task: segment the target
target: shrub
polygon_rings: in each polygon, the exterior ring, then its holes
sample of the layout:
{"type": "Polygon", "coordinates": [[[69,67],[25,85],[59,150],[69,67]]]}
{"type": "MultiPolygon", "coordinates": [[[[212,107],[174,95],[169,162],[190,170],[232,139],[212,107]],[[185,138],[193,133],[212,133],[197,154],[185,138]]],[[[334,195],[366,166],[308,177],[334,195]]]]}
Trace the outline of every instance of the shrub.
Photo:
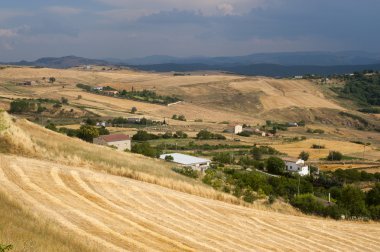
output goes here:
{"type": "Polygon", "coordinates": [[[136,107],[132,107],[131,112],[133,114],[135,114],[137,112],[137,108],[136,107]]]}
{"type": "Polygon", "coordinates": [[[304,151],[302,151],[299,155],[298,157],[303,160],[306,161],[309,159],[309,153],[304,151]]]}
{"type": "Polygon", "coordinates": [[[328,157],[327,155],[327,160],[332,161],[338,161],[342,160],[343,156],[342,153],[341,153],[337,151],[330,151],[328,157]]]}
{"type": "Polygon", "coordinates": [[[99,128],[98,129],[99,135],[109,135],[110,133],[108,129],[103,126],[99,128]]]}
{"type": "Polygon", "coordinates": [[[35,109],[36,104],[33,102],[23,99],[18,99],[16,100],[11,102],[10,105],[10,113],[22,113],[34,111],[35,109]]]}
{"type": "Polygon", "coordinates": [[[302,195],[298,195],[291,200],[291,204],[295,207],[299,209],[303,212],[309,214],[313,214],[322,215],[324,212],[324,207],[322,203],[318,201],[316,197],[314,195],[310,194],[300,194],[302,195]]]}
{"type": "Polygon", "coordinates": [[[90,125],[82,125],[78,131],[77,132],[77,137],[83,140],[88,142],[92,142],[94,138],[98,137],[99,136],[99,132],[98,129],[90,125]]]}
{"type": "Polygon", "coordinates": [[[167,155],[166,157],[165,155],[165,160],[171,162],[174,160],[173,156],[169,155],[167,155]]]}
{"type": "Polygon", "coordinates": [[[45,127],[45,128],[53,131],[57,131],[57,128],[55,124],[50,122],[51,123],[48,123],[45,127]]]}
{"type": "Polygon", "coordinates": [[[145,131],[139,130],[132,138],[133,140],[138,141],[147,141],[156,139],[160,138],[157,135],[151,134],[145,131]]]}
{"type": "Polygon", "coordinates": [[[160,153],[160,151],[159,150],[154,148],[148,143],[137,143],[133,145],[131,151],[134,153],[142,154],[143,155],[154,158],[159,157],[160,153]]]}
{"type": "Polygon", "coordinates": [[[199,177],[199,173],[191,168],[192,167],[184,167],[182,168],[173,168],[172,170],[175,172],[191,178],[194,178],[195,179],[199,177]]]}
{"type": "Polygon", "coordinates": [[[251,132],[247,131],[243,131],[237,134],[240,136],[247,137],[249,137],[253,135],[253,133],[251,132]]]}
{"type": "Polygon", "coordinates": [[[4,252],[9,251],[13,249],[13,245],[9,244],[5,245],[6,244],[0,244],[0,252],[4,252]]]}
{"type": "Polygon", "coordinates": [[[262,150],[259,148],[255,146],[254,146],[252,150],[252,154],[254,159],[257,160],[261,160],[262,156],[262,150]]]}
{"type": "Polygon", "coordinates": [[[64,104],[68,104],[68,99],[64,97],[61,97],[61,103],[64,104]]]}
{"type": "Polygon", "coordinates": [[[351,186],[347,186],[342,189],[342,191],[340,197],[338,200],[339,207],[340,206],[346,209],[347,209],[351,216],[368,216],[368,212],[365,205],[365,195],[359,188],[351,186]]]}
{"type": "Polygon", "coordinates": [[[285,169],[285,164],[283,160],[279,158],[275,157],[270,157],[267,162],[267,168],[268,172],[273,173],[271,174],[276,174],[280,175],[284,173],[285,169]]]}
{"type": "Polygon", "coordinates": [[[313,149],[325,149],[325,146],[323,145],[314,144],[310,147],[313,149]]]}
{"type": "Polygon", "coordinates": [[[183,139],[188,137],[188,136],[185,132],[181,131],[176,131],[175,135],[174,133],[174,138],[183,138],[183,139]]]}
{"type": "Polygon", "coordinates": [[[186,117],[183,115],[179,115],[178,118],[178,120],[182,121],[186,121],[186,117]]]}
{"type": "Polygon", "coordinates": [[[268,199],[268,203],[271,204],[273,204],[275,202],[276,198],[272,193],[271,195],[269,195],[268,199]]]}
{"type": "Polygon", "coordinates": [[[235,161],[233,154],[228,152],[222,152],[215,154],[215,156],[213,157],[213,161],[218,162],[224,164],[233,164],[235,161]]]}
{"type": "Polygon", "coordinates": [[[226,138],[226,137],[220,134],[214,134],[206,130],[201,130],[196,136],[197,139],[204,140],[214,139],[221,140],[225,140],[226,138]]]}
{"type": "Polygon", "coordinates": [[[375,187],[370,190],[367,194],[366,197],[366,201],[367,205],[372,205],[377,206],[375,205],[380,205],[380,183],[376,183],[375,187]]]}

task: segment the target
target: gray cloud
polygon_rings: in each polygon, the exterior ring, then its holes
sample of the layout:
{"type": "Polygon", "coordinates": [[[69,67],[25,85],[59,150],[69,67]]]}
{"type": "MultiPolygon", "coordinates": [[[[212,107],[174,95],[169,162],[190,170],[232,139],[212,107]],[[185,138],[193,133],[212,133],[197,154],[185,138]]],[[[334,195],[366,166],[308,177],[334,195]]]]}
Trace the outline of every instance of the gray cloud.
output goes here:
{"type": "Polygon", "coordinates": [[[77,54],[94,58],[101,57],[114,57],[127,58],[152,54],[166,54],[183,56],[196,55],[228,55],[270,51],[311,50],[356,50],[379,51],[380,35],[377,31],[380,17],[377,12],[380,8],[380,1],[368,0],[295,0],[199,0],[189,1],[167,0],[92,0],[85,3],[81,1],[67,0],[64,6],[51,6],[42,4],[28,10],[16,7],[0,9],[0,39],[10,47],[0,46],[0,55],[9,59],[55,55],[77,54]],[[27,26],[29,28],[22,31],[15,28],[27,26]],[[9,53],[9,48],[15,48],[13,54],[9,53]]]}

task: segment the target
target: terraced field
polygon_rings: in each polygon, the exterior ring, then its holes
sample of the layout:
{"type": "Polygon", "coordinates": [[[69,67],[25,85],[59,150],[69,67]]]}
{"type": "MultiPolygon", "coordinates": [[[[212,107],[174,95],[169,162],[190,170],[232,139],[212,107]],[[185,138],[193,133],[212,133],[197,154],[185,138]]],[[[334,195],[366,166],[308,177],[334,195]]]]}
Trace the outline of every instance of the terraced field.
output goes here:
{"type": "Polygon", "coordinates": [[[12,156],[0,155],[0,177],[1,189],[39,215],[53,220],[65,230],[99,245],[99,251],[248,251],[284,250],[299,251],[377,251],[380,246],[380,225],[372,223],[346,222],[339,222],[302,216],[294,216],[242,207],[178,192],[155,185],[78,168],[65,166],[50,162],[12,156]]]}

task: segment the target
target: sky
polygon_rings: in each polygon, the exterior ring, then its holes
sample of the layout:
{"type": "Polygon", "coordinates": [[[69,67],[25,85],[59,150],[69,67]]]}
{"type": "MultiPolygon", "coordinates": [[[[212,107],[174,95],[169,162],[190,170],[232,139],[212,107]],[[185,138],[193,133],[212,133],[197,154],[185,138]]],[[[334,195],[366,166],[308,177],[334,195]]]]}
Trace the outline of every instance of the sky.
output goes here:
{"type": "Polygon", "coordinates": [[[244,55],[263,52],[313,51],[345,51],[354,50],[372,52],[380,52],[380,0],[374,0],[161,0],[0,0],[0,61],[34,60],[41,57],[56,57],[70,55],[101,59],[108,58],[126,59],[151,55],[168,55],[184,57],[193,56],[221,56],[244,55]]]}

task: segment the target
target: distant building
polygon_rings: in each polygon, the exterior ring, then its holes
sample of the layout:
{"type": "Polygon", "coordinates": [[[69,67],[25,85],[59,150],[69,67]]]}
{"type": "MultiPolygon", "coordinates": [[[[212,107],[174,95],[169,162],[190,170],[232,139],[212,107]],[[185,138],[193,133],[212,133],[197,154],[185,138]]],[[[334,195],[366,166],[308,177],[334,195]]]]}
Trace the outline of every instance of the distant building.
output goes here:
{"type": "Polygon", "coordinates": [[[242,125],[230,125],[228,129],[225,131],[231,133],[238,134],[242,132],[243,132],[243,128],[242,125]]]}
{"type": "Polygon", "coordinates": [[[98,122],[97,121],[96,126],[100,126],[105,127],[107,126],[107,124],[104,120],[103,122],[98,122]]]}
{"type": "Polygon", "coordinates": [[[298,123],[294,122],[288,122],[287,125],[289,127],[298,127],[299,126],[298,123]]]}
{"type": "Polygon", "coordinates": [[[294,76],[294,79],[303,79],[303,76],[294,76]]]}
{"type": "Polygon", "coordinates": [[[297,160],[285,159],[286,170],[289,172],[292,172],[297,173],[301,176],[311,175],[310,174],[310,170],[308,165],[306,165],[304,160],[300,159],[297,160]]]}
{"type": "Polygon", "coordinates": [[[172,153],[170,154],[164,154],[160,156],[160,159],[166,160],[164,159],[168,156],[170,156],[174,159],[171,161],[185,167],[190,167],[195,170],[203,171],[209,168],[211,161],[212,160],[200,158],[188,155],[177,153],[172,153]]]}
{"type": "Polygon", "coordinates": [[[36,82],[34,81],[27,81],[23,82],[17,83],[17,85],[26,86],[31,86],[36,84],[36,82]]]}
{"type": "Polygon", "coordinates": [[[107,95],[114,96],[118,94],[119,94],[119,92],[115,90],[107,90],[102,92],[107,95]]]}
{"type": "Polygon", "coordinates": [[[122,151],[127,150],[125,149],[131,150],[131,140],[129,136],[128,135],[120,134],[113,134],[111,135],[104,135],[94,139],[93,142],[95,144],[109,146],[113,146],[117,148],[118,150],[122,151]]]}
{"type": "Polygon", "coordinates": [[[93,90],[96,91],[102,91],[103,89],[102,85],[101,87],[93,87],[93,90]]]}
{"type": "Polygon", "coordinates": [[[128,123],[137,124],[141,122],[141,118],[127,118],[127,121],[128,123]]]}

